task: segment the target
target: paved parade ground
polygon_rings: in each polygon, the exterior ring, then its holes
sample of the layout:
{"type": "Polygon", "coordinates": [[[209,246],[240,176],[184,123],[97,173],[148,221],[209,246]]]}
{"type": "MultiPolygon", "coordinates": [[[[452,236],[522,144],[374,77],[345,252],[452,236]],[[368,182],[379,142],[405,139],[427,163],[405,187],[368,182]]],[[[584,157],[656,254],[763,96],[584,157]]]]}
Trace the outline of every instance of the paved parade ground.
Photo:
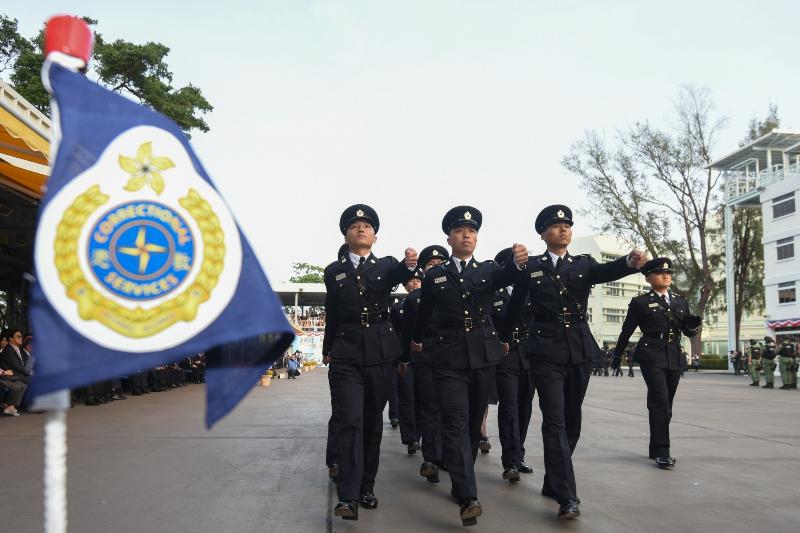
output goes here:
{"type": "MultiPolygon", "coordinates": [[[[420,456],[408,457],[397,431],[386,424],[376,494],[381,501],[376,511],[361,510],[358,523],[329,518],[333,495],[324,463],[326,425],[330,411],[326,369],[318,369],[295,380],[277,380],[268,388],[256,387],[243,403],[209,433],[203,427],[204,387],[196,385],[96,407],[77,406],[69,412],[69,530],[82,533],[185,532],[414,532],[462,530],[456,505],[450,500],[447,474],[439,485],[429,485],[418,474],[420,456]]],[[[800,478],[800,391],[748,388],[749,378],[709,373],[687,374],[678,390],[672,425],[672,452],[679,462],[675,471],[660,471],[646,458],[648,434],[644,383],[637,371],[636,378],[593,377],[584,407],[584,430],[574,458],[583,517],[571,522],[556,519],[557,503],[539,496],[543,474],[540,417],[536,407],[527,443],[527,460],[536,470],[514,486],[501,480],[495,408],[490,411],[491,454],[477,460],[479,496],[485,512],[471,531],[722,531],[726,532],[798,531],[800,523],[797,489],[800,478]]],[[[0,493],[0,523],[4,532],[41,532],[42,414],[0,419],[2,458],[0,493]]]]}

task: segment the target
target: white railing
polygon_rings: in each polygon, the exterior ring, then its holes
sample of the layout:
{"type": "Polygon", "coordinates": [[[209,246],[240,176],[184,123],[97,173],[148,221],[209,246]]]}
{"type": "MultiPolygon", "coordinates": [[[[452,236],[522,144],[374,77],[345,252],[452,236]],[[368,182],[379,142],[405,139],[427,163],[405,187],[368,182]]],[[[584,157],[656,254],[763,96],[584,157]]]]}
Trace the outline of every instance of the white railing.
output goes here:
{"type": "Polygon", "coordinates": [[[753,191],[783,180],[787,174],[792,175],[800,175],[800,164],[796,163],[788,166],[785,173],[783,164],[776,164],[767,169],[762,170],[756,174],[743,171],[724,171],[724,189],[725,201],[729,203],[746,195],[753,191]]]}

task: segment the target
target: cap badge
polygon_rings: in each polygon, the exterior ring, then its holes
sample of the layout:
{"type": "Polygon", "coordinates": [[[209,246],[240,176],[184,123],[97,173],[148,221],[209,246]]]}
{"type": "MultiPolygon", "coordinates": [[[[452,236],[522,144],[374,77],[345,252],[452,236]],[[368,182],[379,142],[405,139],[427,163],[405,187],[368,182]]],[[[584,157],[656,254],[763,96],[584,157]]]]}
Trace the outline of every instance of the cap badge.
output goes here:
{"type": "Polygon", "coordinates": [[[665,262],[662,267],[664,269],[669,269],[669,267],[668,263],[665,262]]]}
{"type": "Polygon", "coordinates": [[[360,209],[359,208],[356,212],[356,215],[359,217],[363,217],[364,215],[364,211],[360,209]]]}
{"type": "Polygon", "coordinates": [[[560,218],[565,218],[565,215],[563,210],[559,210],[557,213],[557,216],[560,218]]]}
{"type": "Polygon", "coordinates": [[[470,212],[468,211],[463,214],[465,220],[471,220],[472,218],[472,216],[470,212]]]}
{"type": "Polygon", "coordinates": [[[438,256],[439,254],[438,250],[433,250],[432,253],[433,256],[438,256]]]}

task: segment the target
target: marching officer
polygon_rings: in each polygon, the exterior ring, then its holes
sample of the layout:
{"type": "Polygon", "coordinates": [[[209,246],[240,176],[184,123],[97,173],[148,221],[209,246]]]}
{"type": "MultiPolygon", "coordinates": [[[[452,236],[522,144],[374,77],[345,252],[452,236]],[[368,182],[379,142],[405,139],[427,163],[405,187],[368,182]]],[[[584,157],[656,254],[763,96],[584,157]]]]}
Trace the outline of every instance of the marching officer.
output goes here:
{"type": "Polygon", "coordinates": [[[760,385],[761,359],[761,348],[755,339],[750,339],[750,374],[752,382],[751,382],[750,386],[758,387],[760,385]]]}
{"type": "MultiPolygon", "coordinates": [[[[524,300],[521,310],[514,321],[507,320],[508,303],[513,297],[513,285],[498,289],[495,295],[492,317],[502,341],[509,343],[509,352],[496,366],[496,386],[498,394],[498,427],[502,450],[503,478],[511,482],[520,481],[520,473],[533,473],[532,469],[524,460],[525,449],[524,445],[531,417],[534,389],[530,374],[530,361],[520,347],[528,337],[528,325],[532,318],[532,307],[526,294],[522,291],[521,296],[524,300]]],[[[496,254],[495,261],[501,265],[513,260],[511,248],[507,248],[496,254]]]]}
{"type": "Polygon", "coordinates": [[[598,347],[587,323],[586,306],[593,285],[616,280],[633,273],[645,262],[645,254],[635,250],[613,262],[600,264],[588,255],[570,255],[567,249],[572,237],[572,211],[565,205],[552,205],[543,209],[536,218],[535,229],[547,246],[545,253],[528,259],[527,271],[514,287],[514,292],[526,292],[533,306],[533,318],[528,327],[529,335],[524,348],[531,360],[531,371],[543,417],[542,426],[545,472],[542,494],[557,500],[559,504],[558,517],[574,518],[580,515],[574,472],[571,458],[579,438],[581,426],[581,406],[589,381],[589,364],[598,347]]]}
{"type": "Polygon", "coordinates": [[[776,351],[775,341],[770,336],[765,336],[764,339],[766,344],[762,356],[762,369],[765,380],[765,385],[761,387],[770,389],[774,388],[774,373],[776,365],[775,361],[776,351]]]}
{"type": "MultiPolygon", "coordinates": [[[[407,455],[415,455],[420,448],[420,431],[417,425],[416,405],[414,391],[414,373],[412,368],[399,369],[395,381],[395,388],[397,399],[397,413],[402,443],[407,446],[407,455]]],[[[401,298],[395,298],[391,311],[391,320],[396,332],[402,337],[406,320],[404,306],[408,296],[401,298]]],[[[403,285],[409,295],[421,288],[421,282],[424,277],[424,272],[418,269],[411,278],[403,285]]],[[[400,361],[407,360],[408,344],[401,343],[404,354],[400,361]]]]}
{"type": "Polygon", "coordinates": [[[787,338],[782,343],[780,351],[780,356],[779,365],[782,382],[782,386],[780,388],[785,390],[797,388],[796,382],[797,376],[797,355],[794,342],[791,338],[787,338]]]}
{"type": "MultiPolygon", "coordinates": [[[[442,460],[442,446],[440,414],[433,375],[434,371],[430,359],[435,334],[438,329],[438,312],[434,309],[429,318],[423,336],[423,350],[407,352],[398,369],[400,373],[413,372],[414,393],[417,406],[417,429],[421,433],[423,462],[420,468],[420,475],[430,483],[440,483],[439,470],[448,471],[442,460]]],[[[403,346],[410,346],[413,327],[420,301],[421,289],[417,289],[409,294],[404,303],[404,319],[401,339],[403,346]]],[[[443,246],[434,245],[424,248],[419,255],[419,264],[426,273],[433,267],[449,259],[449,253],[443,246]]]]}
{"type": "MultiPolygon", "coordinates": [[[[328,425],[328,432],[326,448],[326,464],[328,468],[330,478],[336,480],[339,474],[339,469],[337,451],[337,423],[335,417],[337,411],[334,405],[334,395],[331,393],[331,415],[328,425]]],[[[337,260],[340,261],[348,256],[349,251],[349,247],[346,242],[339,249],[337,253],[337,260]]],[[[330,355],[323,355],[323,363],[330,364],[330,355]]],[[[330,382],[331,376],[329,372],[328,376],[329,382],[329,388],[332,392],[333,388],[330,382]]]]}
{"type": "Polygon", "coordinates": [[[676,462],[670,454],[669,424],[672,417],[673,399],[683,372],[687,365],[681,349],[681,333],[691,337],[698,333],[701,322],[701,318],[690,313],[687,299],[669,290],[672,282],[672,260],[661,257],[647,262],[641,270],[652,289],[632,299],[615,349],[615,360],[620,360],[623,349],[638,326],[642,333],[633,357],[638,362],[648,390],[647,397],[650,432],[649,457],[654,460],[659,468],[673,468],[676,462]]]}
{"type": "Polygon", "coordinates": [[[403,264],[392,257],[377,258],[371,251],[379,226],[378,214],[368,205],[356,204],[345,209],[340,218],[340,229],[350,249],[346,255],[326,267],[324,277],[327,292],[325,304],[326,324],[323,345],[323,356],[330,357],[329,380],[337,429],[337,454],[339,467],[337,489],[339,501],[333,513],[345,519],[358,520],[358,505],[373,510],[379,504],[373,489],[378,468],[382,427],[382,416],[395,374],[394,362],[402,355],[399,339],[389,319],[390,297],[393,286],[405,282],[413,276],[417,260],[416,252],[408,247],[403,264]]]}
{"type": "Polygon", "coordinates": [[[437,331],[430,348],[430,355],[442,419],[443,460],[448,465],[452,486],[452,493],[459,504],[462,525],[475,525],[482,509],[477,497],[474,463],[478,450],[481,423],[495,376],[495,364],[505,356],[508,346],[501,343],[491,319],[491,309],[494,293],[498,289],[512,284],[522,271],[516,264],[524,265],[527,258],[527,248],[515,244],[515,259],[503,267],[492,261],[478,262],[473,255],[482,221],[481,211],[469,206],[457,206],[446,213],[441,225],[451,249],[450,259],[428,271],[423,281],[419,306],[412,333],[411,349],[418,352],[423,350],[429,318],[435,309],[438,313],[437,331]]]}

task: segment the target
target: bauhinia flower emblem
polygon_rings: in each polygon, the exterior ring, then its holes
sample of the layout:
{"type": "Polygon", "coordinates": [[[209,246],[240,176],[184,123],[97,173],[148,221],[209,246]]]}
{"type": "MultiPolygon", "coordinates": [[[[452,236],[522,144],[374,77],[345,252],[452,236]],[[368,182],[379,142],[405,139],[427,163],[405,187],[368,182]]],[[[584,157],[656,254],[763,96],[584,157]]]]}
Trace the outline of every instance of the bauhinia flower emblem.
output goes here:
{"type": "Polygon", "coordinates": [[[146,142],[139,147],[135,158],[128,157],[120,154],[118,158],[119,164],[121,168],[130,174],[130,178],[124,187],[125,190],[133,192],[140,190],[146,185],[149,185],[159,196],[164,189],[165,183],[161,172],[174,167],[173,161],[165,157],[153,157],[151,142],[146,142]]]}

